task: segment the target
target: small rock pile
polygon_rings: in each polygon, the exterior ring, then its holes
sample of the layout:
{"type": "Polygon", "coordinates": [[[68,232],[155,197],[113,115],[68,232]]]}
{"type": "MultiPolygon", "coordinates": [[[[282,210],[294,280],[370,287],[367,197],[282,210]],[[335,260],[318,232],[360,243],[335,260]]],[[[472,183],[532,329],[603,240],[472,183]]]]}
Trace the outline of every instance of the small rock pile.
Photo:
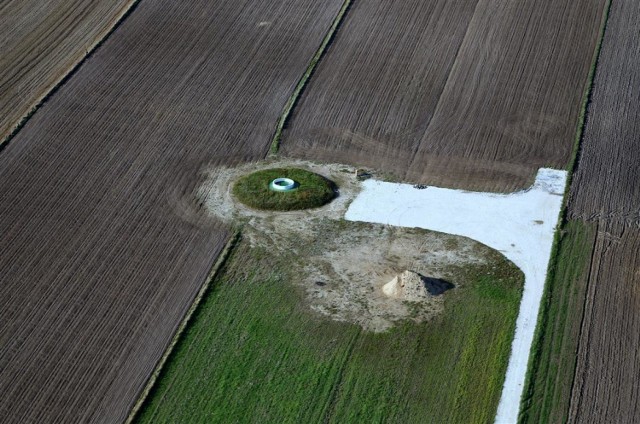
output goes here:
{"type": "Polygon", "coordinates": [[[433,297],[428,291],[425,284],[425,278],[421,275],[413,271],[407,270],[394,278],[389,282],[383,286],[382,291],[388,296],[394,298],[413,302],[427,300],[433,297]]]}

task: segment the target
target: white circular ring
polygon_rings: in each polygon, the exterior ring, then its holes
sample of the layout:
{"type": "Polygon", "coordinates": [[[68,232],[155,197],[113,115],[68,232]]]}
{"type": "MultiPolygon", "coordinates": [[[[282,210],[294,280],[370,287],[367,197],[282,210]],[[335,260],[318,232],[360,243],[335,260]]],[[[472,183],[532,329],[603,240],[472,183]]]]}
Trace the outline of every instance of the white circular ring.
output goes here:
{"type": "Polygon", "coordinates": [[[270,183],[269,188],[274,191],[289,191],[294,189],[295,187],[295,181],[291,179],[287,178],[276,178],[270,183]]]}

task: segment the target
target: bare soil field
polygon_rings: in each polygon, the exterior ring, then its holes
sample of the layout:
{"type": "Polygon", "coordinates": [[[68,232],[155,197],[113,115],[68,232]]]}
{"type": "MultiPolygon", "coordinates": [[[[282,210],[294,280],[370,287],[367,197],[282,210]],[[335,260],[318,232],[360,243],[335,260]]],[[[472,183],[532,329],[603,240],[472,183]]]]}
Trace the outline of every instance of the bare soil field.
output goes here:
{"type": "Polygon", "coordinates": [[[113,26],[126,12],[135,0],[100,1],[78,0],[65,1],[59,0],[36,1],[32,0],[9,0],[0,4],[0,91],[0,144],[20,121],[49,91],[55,85],[110,31],[113,26]]]}
{"type": "Polygon", "coordinates": [[[201,215],[192,192],[200,181],[200,168],[206,164],[231,164],[265,157],[279,114],[342,3],[338,1],[265,1],[181,2],[169,1],[141,2],[116,30],[42,106],[7,145],[0,156],[0,267],[2,271],[0,289],[0,414],[5,422],[82,421],[122,422],[164,350],[228,236],[227,228],[201,215]]]}
{"type": "Polygon", "coordinates": [[[640,3],[633,1],[613,0],[600,55],[577,168],[570,193],[568,217],[598,224],[598,232],[590,269],[587,295],[578,348],[578,357],[569,412],[569,422],[640,422],[640,408],[638,404],[640,369],[640,321],[638,313],[640,309],[640,190],[638,186],[640,154],[638,139],[640,105],[640,3]]]}
{"type": "Polygon", "coordinates": [[[638,145],[640,127],[640,3],[623,0],[613,0],[600,56],[588,113],[583,141],[569,199],[569,216],[574,219],[625,223],[631,225],[640,225],[640,158],[638,145]]]}
{"type": "Polygon", "coordinates": [[[285,155],[329,161],[339,161],[374,167],[394,174],[407,181],[488,191],[508,191],[528,186],[541,166],[564,168],[571,157],[582,99],[600,30],[605,0],[547,2],[531,0],[507,3],[484,0],[469,2],[442,0],[435,2],[391,2],[378,0],[369,2],[354,2],[343,24],[302,95],[283,134],[281,150],[285,155]]]}
{"type": "Polygon", "coordinates": [[[579,342],[577,362],[569,411],[569,422],[590,422],[630,423],[640,421],[640,406],[637,401],[640,391],[638,380],[640,376],[640,318],[638,312],[640,308],[640,229],[627,227],[622,224],[603,224],[599,228],[589,276],[588,288],[579,342]]]}

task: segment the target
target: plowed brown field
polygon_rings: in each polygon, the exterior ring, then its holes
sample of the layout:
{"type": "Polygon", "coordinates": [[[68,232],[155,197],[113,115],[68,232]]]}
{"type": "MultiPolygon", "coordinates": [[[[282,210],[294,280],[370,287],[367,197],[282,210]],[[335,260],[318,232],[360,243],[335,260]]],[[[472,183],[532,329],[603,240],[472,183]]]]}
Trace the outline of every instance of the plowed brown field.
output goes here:
{"type": "Polygon", "coordinates": [[[569,207],[570,217],[576,219],[613,222],[640,225],[640,150],[639,146],[640,134],[640,2],[626,0],[613,0],[595,78],[578,165],[570,192],[569,207]]]}
{"type": "Polygon", "coordinates": [[[640,421],[640,405],[637,400],[640,395],[640,297],[640,228],[630,228],[620,224],[603,224],[599,228],[589,279],[589,283],[579,343],[577,362],[569,413],[569,422],[580,423],[634,423],[640,421]]]}
{"type": "Polygon", "coordinates": [[[0,94],[0,142],[5,139],[22,118],[83,58],[88,51],[108,33],[113,26],[126,12],[136,0],[97,1],[83,0],[9,0],[0,4],[0,94]]]}
{"type": "Polygon", "coordinates": [[[165,1],[141,2],[109,38],[32,117],[0,154],[0,312],[0,416],[4,422],[65,422],[88,421],[115,422],[123,420],[204,279],[227,236],[227,229],[199,218],[198,207],[189,199],[202,163],[232,163],[264,157],[281,110],[342,3],[316,0],[187,2],[165,1]]]}
{"type": "Polygon", "coordinates": [[[569,217],[598,223],[598,236],[590,272],[588,290],[579,344],[577,365],[573,387],[569,418],[571,422],[640,422],[640,384],[640,270],[640,156],[638,142],[640,135],[640,3],[633,0],[613,0],[601,51],[578,164],[569,199],[569,217]]]}
{"type": "Polygon", "coordinates": [[[570,158],[582,99],[599,34],[605,0],[496,2],[491,0],[463,2],[453,0],[397,2],[376,0],[364,2],[355,1],[333,43],[320,63],[292,115],[281,144],[283,154],[299,157],[347,161],[392,172],[405,180],[457,187],[492,190],[512,190],[529,184],[540,166],[565,167],[570,158]]]}

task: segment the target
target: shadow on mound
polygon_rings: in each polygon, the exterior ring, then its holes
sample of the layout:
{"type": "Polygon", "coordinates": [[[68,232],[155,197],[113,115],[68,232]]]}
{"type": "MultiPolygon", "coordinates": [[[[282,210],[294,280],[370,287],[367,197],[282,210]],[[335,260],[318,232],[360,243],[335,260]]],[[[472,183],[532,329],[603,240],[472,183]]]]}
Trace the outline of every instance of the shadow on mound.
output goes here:
{"type": "Polygon", "coordinates": [[[437,296],[442,294],[447,291],[454,288],[456,286],[449,282],[442,279],[437,278],[433,278],[421,276],[422,281],[428,293],[433,296],[437,296]]]}

